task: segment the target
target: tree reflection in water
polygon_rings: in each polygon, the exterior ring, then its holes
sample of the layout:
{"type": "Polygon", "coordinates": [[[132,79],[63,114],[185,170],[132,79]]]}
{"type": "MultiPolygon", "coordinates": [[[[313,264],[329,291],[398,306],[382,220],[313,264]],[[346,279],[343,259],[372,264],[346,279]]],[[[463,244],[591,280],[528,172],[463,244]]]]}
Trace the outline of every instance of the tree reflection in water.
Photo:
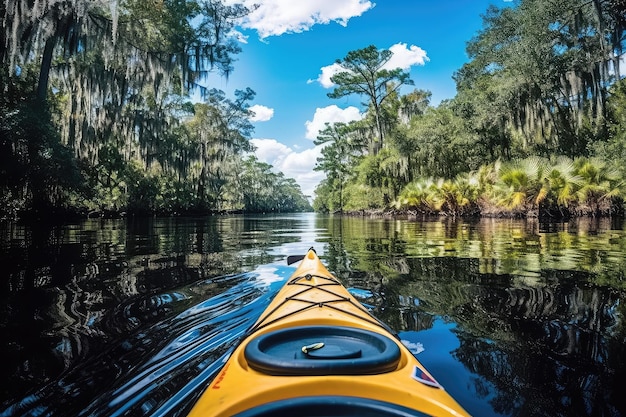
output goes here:
{"type": "MultiPolygon", "coordinates": [[[[574,227],[574,233],[551,226],[554,231],[544,232],[535,223],[529,230],[523,222],[500,230],[485,227],[484,223],[446,225],[416,222],[412,225],[383,220],[363,225],[357,220],[343,219],[341,238],[330,239],[331,253],[344,252],[345,264],[329,262],[348,283],[373,288],[380,301],[375,307],[376,314],[397,331],[430,331],[440,318],[455,325],[453,331],[460,344],[450,353],[471,375],[472,390],[478,398],[474,404],[464,405],[475,415],[493,414],[523,416],[626,416],[626,398],[623,387],[626,367],[626,335],[623,322],[624,314],[626,261],[623,232],[574,227]],[[484,401],[489,403],[491,410],[484,409],[484,401]]],[[[467,389],[452,386],[450,391],[467,389]]]]}
{"type": "Polygon", "coordinates": [[[272,295],[271,287],[294,271],[284,263],[287,255],[300,254],[313,245],[324,261],[367,306],[411,344],[419,357],[453,396],[475,416],[626,416],[623,384],[626,379],[626,336],[624,328],[626,289],[626,234],[623,224],[603,219],[580,219],[569,223],[543,224],[536,221],[484,219],[466,223],[452,219],[409,220],[350,218],[306,214],[275,216],[229,216],[82,222],[76,225],[42,228],[13,225],[0,229],[0,277],[5,289],[0,295],[1,370],[9,382],[2,387],[0,415],[183,415],[214,372],[220,369],[222,357],[260,313],[272,295]]]}

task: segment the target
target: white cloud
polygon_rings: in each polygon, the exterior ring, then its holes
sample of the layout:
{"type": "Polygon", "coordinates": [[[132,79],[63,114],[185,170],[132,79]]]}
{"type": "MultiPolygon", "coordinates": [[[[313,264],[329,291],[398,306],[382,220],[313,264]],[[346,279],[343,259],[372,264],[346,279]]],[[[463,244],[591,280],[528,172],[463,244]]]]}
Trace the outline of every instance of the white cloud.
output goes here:
{"type": "Polygon", "coordinates": [[[326,123],[331,123],[339,122],[348,123],[352,121],[359,120],[363,117],[358,108],[352,106],[342,109],[335,105],[331,105],[323,108],[317,108],[312,121],[305,121],[306,133],[305,137],[312,140],[316,139],[320,131],[324,129],[326,123]]]}
{"type": "Polygon", "coordinates": [[[256,148],[255,153],[258,159],[264,162],[270,163],[270,164],[275,166],[282,163],[282,161],[289,153],[293,152],[290,148],[274,139],[264,139],[257,138],[249,140],[256,148]]]}
{"type": "Polygon", "coordinates": [[[230,35],[231,36],[239,42],[243,44],[247,44],[248,42],[248,37],[239,31],[235,29],[232,29],[230,35]]]}
{"type": "Polygon", "coordinates": [[[415,65],[424,65],[429,59],[425,51],[418,46],[412,45],[408,48],[406,43],[397,43],[389,48],[393,55],[383,68],[390,70],[399,68],[406,70],[415,65]]]}
{"type": "MultiPolygon", "coordinates": [[[[322,73],[318,76],[317,81],[325,88],[331,88],[334,84],[331,80],[332,76],[344,70],[339,64],[333,62],[333,64],[321,68],[322,73]]],[[[313,82],[313,80],[308,80],[307,84],[313,82]]]]}
{"type": "Polygon", "coordinates": [[[254,113],[254,116],[251,116],[250,119],[253,122],[261,122],[268,121],[272,118],[274,114],[274,108],[269,108],[265,106],[259,105],[253,105],[248,109],[254,113]]]}
{"type": "MultiPolygon", "coordinates": [[[[388,49],[394,54],[385,65],[384,69],[392,70],[398,68],[407,70],[416,65],[424,65],[429,59],[426,52],[420,47],[413,45],[407,48],[407,43],[396,43],[388,49]]],[[[315,81],[318,81],[323,88],[330,88],[334,86],[331,80],[331,76],[346,70],[337,63],[332,64],[321,68],[321,73],[315,81]]],[[[308,83],[313,82],[310,79],[308,83]]]]}
{"type": "Polygon", "coordinates": [[[408,340],[401,340],[401,342],[415,355],[419,354],[425,350],[422,343],[418,342],[412,342],[408,340]]]}
{"type": "Polygon", "coordinates": [[[321,156],[321,146],[316,146],[316,147],[304,150],[300,152],[292,152],[286,156],[281,165],[282,170],[285,174],[290,173],[295,174],[300,177],[309,177],[309,175],[313,170],[319,156],[321,156]]]}
{"type": "Polygon", "coordinates": [[[294,178],[301,188],[304,195],[313,197],[314,189],[325,176],[323,172],[313,171],[318,158],[321,154],[321,146],[318,146],[298,152],[273,139],[257,139],[250,140],[256,148],[255,154],[260,161],[272,165],[277,172],[282,172],[287,178],[294,178]]]}
{"type": "Polygon", "coordinates": [[[241,25],[245,28],[255,29],[262,39],[271,36],[277,36],[286,33],[296,33],[306,31],[316,24],[327,24],[334,21],[346,27],[350,18],[359,16],[375,6],[370,0],[327,0],[305,1],[281,0],[265,0],[261,3],[256,0],[229,0],[228,3],[241,3],[250,8],[256,3],[259,7],[243,19],[241,25]]]}
{"type": "MultiPolygon", "coordinates": [[[[294,178],[301,188],[304,195],[313,197],[315,187],[325,178],[325,174],[314,170],[318,158],[321,154],[322,145],[300,150],[295,147],[290,147],[271,138],[255,138],[250,141],[256,148],[255,154],[260,161],[273,165],[275,172],[282,172],[287,178],[294,178]]],[[[363,116],[355,106],[342,109],[335,105],[322,108],[317,108],[312,121],[306,121],[306,139],[316,139],[320,129],[324,129],[326,123],[342,122],[347,123],[351,121],[361,119],[363,116]]]]}

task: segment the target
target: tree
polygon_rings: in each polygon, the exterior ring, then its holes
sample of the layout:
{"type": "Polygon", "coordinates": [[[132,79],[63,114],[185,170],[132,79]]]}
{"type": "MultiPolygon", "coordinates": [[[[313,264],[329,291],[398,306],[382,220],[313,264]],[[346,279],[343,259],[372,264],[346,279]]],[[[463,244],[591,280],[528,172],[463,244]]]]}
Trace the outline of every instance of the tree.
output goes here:
{"type": "Polygon", "coordinates": [[[331,184],[329,184],[328,178],[325,178],[317,185],[314,192],[315,196],[313,203],[313,209],[317,212],[328,213],[334,211],[335,203],[332,201],[335,196],[335,193],[333,193],[333,188],[331,184]]]}
{"type": "Polygon", "coordinates": [[[347,124],[339,122],[332,124],[327,124],[324,130],[320,132],[315,141],[315,145],[324,145],[321,151],[322,156],[318,158],[314,170],[326,172],[327,181],[332,187],[338,187],[339,211],[343,211],[343,189],[350,173],[350,167],[355,157],[355,152],[359,149],[358,142],[354,140],[356,123],[347,124]]]}
{"type": "Polygon", "coordinates": [[[349,52],[344,59],[339,59],[335,62],[344,70],[331,77],[331,81],[338,86],[331,92],[327,94],[329,98],[340,98],[354,94],[363,95],[367,97],[369,105],[373,112],[375,120],[377,140],[378,144],[373,147],[373,152],[377,153],[383,147],[385,134],[383,125],[382,104],[391,94],[395,92],[403,85],[413,85],[410,74],[399,68],[389,70],[385,67],[394,53],[389,50],[379,50],[372,44],[366,48],[349,52]]]}
{"type": "MultiPolygon", "coordinates": [[[[134,0],[122,2],[73,0],[68,2],[51,1],[9,0],[0,7],[0,96],[8,98],[18,89],[20,97],[2,102],[7,114],[17,114],[15,121],[25,116],[16,113],[35,110],[39,117],[47,117],[53,136],[40,129],[38,135],[29,135],[25,146],[9,146],[23,140],[12,129],[1,145],[10,151],[7,157],[21,159],[33,165],[32,172],[53,166],[36,155],[51,155],[46,148],[61,150],[64,145],[69,150],[59,157],[72,159],[58,166],[82,165],[84,177],[94,186],[92,195],[73,200],[104,199],[86,206],[122,208],[117,203],[130,202],[129,191],[142,202],[166,183],[176,183],[183,201],[189,202],[187,188],[181,181],[188,173],[192,179],[194,167],[201,157],[198,141],[182,123],[194,112],[189,100],[190,89],[199,88],[205,100],[217,100],[207,105],[215,107],[214,120],[226,126],[214,140],[224,142],[218,156],[203,154],[204,161],[220,158],[226,161],[240,149],[245,150],[251,125],[246,126],[247,118],[234,110],[242,97],[236,97],[234,102],[213,97],[211,88],[197,85],[209,72],[215,71],[227,76],[232,70],[233,56],[241,51],[232,33],[235,21],[249,11],[244,6],[218,0],[164,1],[149,2],[134,0]],[[121,158],[118,164],[105,159],[112,155],[121,158]],[[33,100],[38,102],[37,106],[19,104],[33,100]]],[[[10,188],[18,190],[20,195],[11,194],[14,200],[30,204],[33,196],[44,197],[48,193],[51,201],[58,201],[58,185],[33,192],[34,177],[22,176],[26,183],[14,188],[21,179],[0,178],[3,193],[10,188]]],[[[205,183],[219,196],[227,167],[226,162],[205,176],[205,183]]]]}
{"type": "Polygon", "coordinates": [[[475,137],[466,127],[463,119],[456,115],[448,105],[443,104],[436,108],[429,108],[424,115],[412,119],[409,131],[407,131],[403,154],[410,153],[409,168],[411,172],[410,178],[426,177],[447,178],[453,178],[461,173],[468,172],[479,167],[482,162],[483,150],[476,144],[475,137]]]}
{"type": "Polygon", "coordinates": [[[607,105],[609,109],[609,122],[607,140],[598,142],[594,144],[594,155],[599,159],[609,161],[613,164],[613,167],[621,171],[621,176],[626,179],[626,78],[623,78],[611,87],[607,105]]]}
{"type": "Polygon", "coordinates": [[[484,17],[484,29],[468,43],[467,51],[471,59],[455,76],[458,91],[471,114],[475,115],[479,131],[490,136],[490,140],[501,145],[506,156],[509,138],[525,153],[562,154],[572,157],[587,154],[589,142],[605,134],[607,89],[620,73],[618,58],[621,53],[624,30],[623,11],[615,7],[614,2],[599,0],[521,0],[517,6],[499,9],[491,5],[484,17]]]}
{"type": "Polygon", "coordinates": [[[243,161],[242,172],[240,176],[239,188],[243,191],[244,209],[249,212],[299,212],[311,210],[311,206],[294,179],[289,178],[285,178],[283,173],[277,173],[273,172],[273,167],[269,164],[261,162],[254,155],[250,155],[243,161]]]}
{"type": "Polygon", "coordinates": [[[624,180],[619,174],[619,172],[604,161],[596,159],[580,158],[574,161],[575,172],[582,179],[580,180],[581,186],[576,190],[579,205],[576,209],[581,213],[594,215],[610,214],[614,207],[614,199],[621,200],[623,196],[624,180]]]}
{"type": "Polygon", "coordinates": [[[409,124],[411,119],[416,116],[424,114],[429,106],[432,95],[430,91],[415,89],[414,91],[399,98],[398,119],[405,124],[409,124]]]}
{"type": "Polygon", "coordinates": [[[198,202],[202,205],[213,204],[212,208],[222,211],[222,189],[226,183],[231,171],[227,163],[230,157],[253,149],[248,140],[252,130],[252,126],[249,120],[249,103],[254,97],[255,93],[249,89],[235,91],[235,101],[226,98],[224,92],[214,89],[210,93],[207,103],[199,103],[195,105],[195,114],[193,119],[188,122],[189,129],[196,138],[195,141],[198,146],[199,163],[200,170],[197,177],[197,194],[198,202]]]}
{"type": "Polygon", "coordinates": [[[544,158],[532,157],[522,160],[517,160],[501,166],[498,175],[498,180],[494,186],[494,196],[497,204],[502,207],[513,212],[527,213],[528,212],[538,213],[539,205],[546,196],[546,178],[550,169],[550,163],[544,158]]]}

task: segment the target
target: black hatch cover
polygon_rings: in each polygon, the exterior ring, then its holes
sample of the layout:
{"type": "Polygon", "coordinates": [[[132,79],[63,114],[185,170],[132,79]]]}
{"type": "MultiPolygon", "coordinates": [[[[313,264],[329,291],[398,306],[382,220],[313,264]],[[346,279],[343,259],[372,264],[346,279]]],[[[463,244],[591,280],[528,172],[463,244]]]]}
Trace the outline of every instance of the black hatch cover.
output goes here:
{"type": "Polygon", "coordinates": [[[283,329],[267,333],[254,338],[245,347],[244,354],[249,366],[257,371],[272,375],[359,375],[384,373],[396,369],[400,356],[400,350],[396,343],[387,336],[363,329],[343,326],[304,326],[295,328],[283,329]]]}

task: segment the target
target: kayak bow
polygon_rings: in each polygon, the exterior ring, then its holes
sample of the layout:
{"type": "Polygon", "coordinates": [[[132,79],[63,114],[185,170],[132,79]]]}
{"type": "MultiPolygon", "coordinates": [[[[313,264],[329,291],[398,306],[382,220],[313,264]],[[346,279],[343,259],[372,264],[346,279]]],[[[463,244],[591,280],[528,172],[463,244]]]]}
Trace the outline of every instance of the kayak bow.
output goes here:
{"type": "Polygon", "coordinates": [[[323,265],[314,250],[310,249],[295,271],[251,329],[248,335],[234,351],[218,375],[210,384],[191,411],[190,416],[237,416],[241,417],[282,416],[468,416],[467,412],[443,389],[414,356],[389,330],[386,326],[370,314],[323,265]]]}

